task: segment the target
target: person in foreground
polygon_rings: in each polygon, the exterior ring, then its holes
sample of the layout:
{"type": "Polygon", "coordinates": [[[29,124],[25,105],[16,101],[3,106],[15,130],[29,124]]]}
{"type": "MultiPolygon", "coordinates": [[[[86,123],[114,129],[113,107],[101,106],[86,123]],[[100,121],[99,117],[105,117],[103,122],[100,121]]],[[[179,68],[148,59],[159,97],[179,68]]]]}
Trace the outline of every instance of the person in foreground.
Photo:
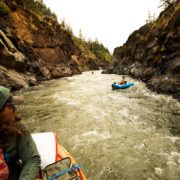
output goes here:
{"type": "MultiPolygon", "coordinates": [[[[8,169],[6,176],[9,176],[7,180],[35,180],[40,168],[40,157],[36,147],[35,143],[32,138],[30,133],[26,127],[19,121],[21,120],[16,114],[16,108],[13,104],[13,100],[18,101],[17,97],[12,96],[9,89],[3,86],[0,86],[0,150],[3,151],[4,157],[8,166],[9,171],[8,169]]],[[[3,179],[1,180],[5,180],[7,179],[3,179]]]]}

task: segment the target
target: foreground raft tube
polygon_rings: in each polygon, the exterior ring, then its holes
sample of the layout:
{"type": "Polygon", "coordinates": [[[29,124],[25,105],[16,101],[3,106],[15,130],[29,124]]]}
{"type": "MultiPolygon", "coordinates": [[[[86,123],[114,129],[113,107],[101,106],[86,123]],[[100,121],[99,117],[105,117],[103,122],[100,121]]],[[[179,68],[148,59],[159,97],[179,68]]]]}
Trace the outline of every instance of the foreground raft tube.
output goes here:
{"type": "MultiPolygon", "coordinates": [[[[67,150],[60,144],[58,144],[57,147],[58,154],[59,156],[59,160],[64,159],[62,158],[69,157],[71,159],[72,163],[72,165],[76,165],[77,163],[75,160],[67,150]]],[[[82,170],[79,168],[79,170],[77,171],[78,177],[79,175],[80,180],[86,180],[86,178],[82,170]]]]}
{"type": "MultiPolygon", "coordinates": [[[[41,169],[43,170],[46,166],[62,159],[68,157],[71,159],[72,165],[76,165],[77,163],[70,153],[60,144],[58,142],[56,133],[52,132],[46,132],[44,133],[38,133],[32,134],[32,136],[36,144],[38,150],[41,157],[41,169]]],[[[80,167],[77,172],[78,175],[80,180],[86,180],[86,177],[80,167]]]]}
{"type": "Polygon", "coordinates": [[[131,87],[129,86],[134,86],[134,83],[130,82],[129,82],[125,84],[114,84],[116,83],[112,84],[112,88],[113,90],[116,89],[125,89],[131,87]]]}

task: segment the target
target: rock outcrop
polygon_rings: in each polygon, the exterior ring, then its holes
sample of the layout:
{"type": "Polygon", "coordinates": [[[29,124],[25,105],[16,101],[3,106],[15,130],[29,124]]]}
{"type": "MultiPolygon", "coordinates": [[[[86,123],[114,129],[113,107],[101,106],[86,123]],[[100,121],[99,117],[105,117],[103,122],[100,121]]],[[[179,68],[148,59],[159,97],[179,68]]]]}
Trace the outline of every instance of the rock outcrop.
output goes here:
{"type": "Polygon", "coordinates": [[[115,48],[113,55],[112,63],[109,69],[102,73],[109,73],[122,74],[129,75],[135,78],[140,79],[146,82],[147,86],[153,90],[163,93],[170,94],[179,99],[180,97],[180,3],[178,0],[176,3],[172,4],[166,9],[162,12],[156,21],[147,24],[142,27],[138,30],[134,31],[129,37],[127,41],[123,46],[115,48]]]}
{"type": "Polygon", "coordinates": [[[72,38],[72,34],[62,27],[58,22],[53,19],[49,17],[41,17],[34,14],[31,10],[27,9],[17,2],[19,0],[15,0],[11,1],[7,1],[7,6],[11,9],[11,13],[7,15],[0,17],[0,84],[17,89],[34,85],[36,85],[39,81],[46,80],[68,76],[75,74],[79,74],[83,71],[87,70],[98,69],[100,64],[96,56],[90,51],[88,55],[81,51],[79,47],[75,44],[72,38]]]}

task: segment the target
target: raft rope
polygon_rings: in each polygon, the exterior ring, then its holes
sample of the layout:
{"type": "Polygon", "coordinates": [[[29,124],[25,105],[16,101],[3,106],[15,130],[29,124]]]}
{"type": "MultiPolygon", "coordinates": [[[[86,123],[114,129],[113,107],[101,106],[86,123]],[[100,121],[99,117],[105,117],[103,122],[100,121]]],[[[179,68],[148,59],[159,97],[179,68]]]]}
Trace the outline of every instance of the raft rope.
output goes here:
{"type": "Polygon", "coordinates": [[[62,171],[47,179],[48,180],[53,180],[63,175],[68,172],[70,172],[74,170],[74,171],[78,171],[80,166],[82,166],[80,164],[76,164],[72,166],[72,167],[62,171]]]}

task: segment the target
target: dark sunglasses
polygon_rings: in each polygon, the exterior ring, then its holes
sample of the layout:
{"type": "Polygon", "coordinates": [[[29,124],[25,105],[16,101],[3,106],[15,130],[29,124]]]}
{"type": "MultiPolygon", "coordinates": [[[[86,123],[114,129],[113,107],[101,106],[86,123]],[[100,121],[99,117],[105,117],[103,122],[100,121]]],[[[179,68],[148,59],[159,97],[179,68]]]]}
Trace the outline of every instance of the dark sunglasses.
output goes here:
{"type": "Polygon", "coordinates": [[[13,104],[11,99],[9,99],[4,105],[1,109],[0,112],[4,109],[5,105],[6,106],[13,108],[15,111],[16,108],[14,104],[13,104]]]}
{"type": "Polygon", "coordinates": [[[16,109],[14,104],[11,102],[7,102],[5,105],[13,108],[16,109]]]}

